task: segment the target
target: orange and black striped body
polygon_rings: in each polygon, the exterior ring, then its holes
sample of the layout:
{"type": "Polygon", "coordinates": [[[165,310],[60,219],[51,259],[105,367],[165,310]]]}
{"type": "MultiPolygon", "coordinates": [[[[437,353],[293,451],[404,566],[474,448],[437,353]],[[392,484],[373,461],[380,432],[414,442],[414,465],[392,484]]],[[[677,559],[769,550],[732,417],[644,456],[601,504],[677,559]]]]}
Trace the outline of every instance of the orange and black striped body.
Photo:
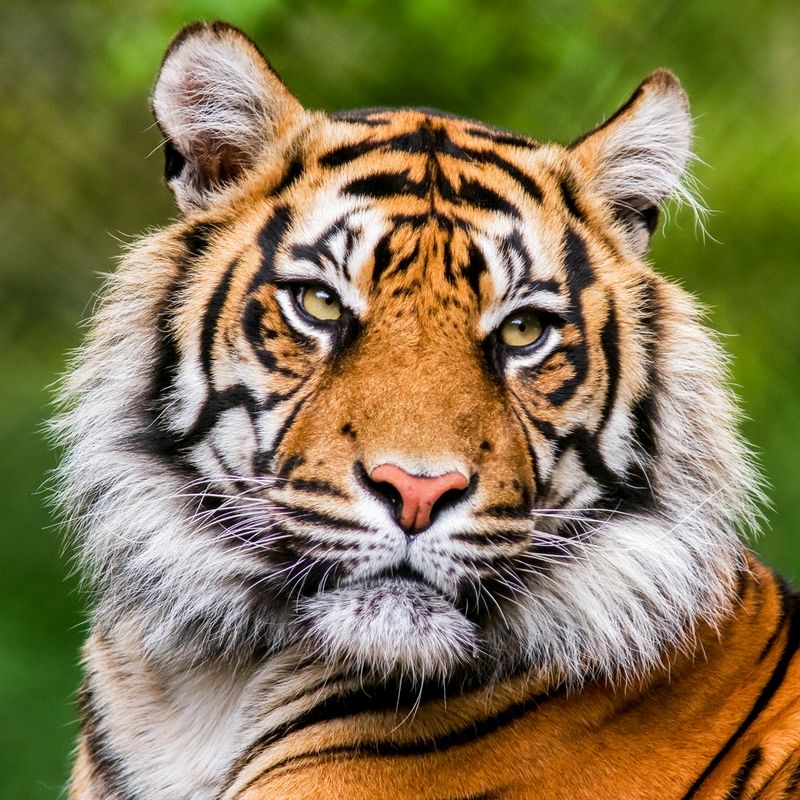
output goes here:
{"type": "Polygon", "coordinates": [[[373,798],[789,797],[797,793],[800,685],[797,599],[747,553],[738,536],[754,524],[759,491],[724,374],[725,359],[690,296],[651,270],[644,257],[662,203],[670,196],[696,203],[681,182],[690,153],[691,124],[684,94],[670,72],[652,74],[614,118],[566,148],[426,109],[307,113],[285,88],[252,43],[230,26],[199,24],[183,31],[169,48],[154,90],[154,113],[167,141],[167,177],[183,219],[134,245],[111,282],[64,392],[62,494],[97,595],[81,699],[82,735],[71,795],[77,800],[373,798]]]}
{"type": "MultiPolygon", "coordinates": [[[[705,631],[695,649],[679,655],[645,681],[616,691],[597,683],[576,692],[545,689],[525,674],[486,687],[443,697],[441,687],[417,705],[400,705],[395,691],[347,686],[322,700],[318,682],[298,694],[301,711],[247,743],[234,760],[217,796],[230,800],[374,798],[413,800],[458,800],[480,798],[553,800],[571,798],[757,798],[776,800],[800,796],[800,702],[797,689],[800,678],[800,616],[797,599],[770,572],[754,563],[752,573],[742,574],[736,614],[717,632],[705,631]]],[[[115,781],[113,757],[88,722],[73,792],[76,798],[131,797],[115,781]]],[[[101,643],[89,666],[114,657],[101,643]]]]}

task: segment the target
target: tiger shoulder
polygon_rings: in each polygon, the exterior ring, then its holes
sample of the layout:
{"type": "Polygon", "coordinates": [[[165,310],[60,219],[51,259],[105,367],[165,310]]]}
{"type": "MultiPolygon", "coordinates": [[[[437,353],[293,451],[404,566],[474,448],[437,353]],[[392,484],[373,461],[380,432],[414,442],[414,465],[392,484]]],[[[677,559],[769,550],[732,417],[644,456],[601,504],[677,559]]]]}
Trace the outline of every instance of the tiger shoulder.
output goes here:
{"type": "Polygon", "coordinates": [[[698,205],[686,182],[693,125],[679,80],[664,69],[649,76],[616,115],[565,147],[428,109],[368,109],[334,114],[304,110],[250,39],[226,23],[198,23],[181,30],[164,57],[153,93],[153,113],[164,138],[166,177],[181,217],[132,246],[111,278],[62,390],[60,500],[95,595],[79,704],[82,729],[70,792],[71,800],[414,800],[785,798],[800,796],[800,618],[797,595],[747,549],[743,537],[757,524],[761,493],[725,371],[726,358],[692,297],[649,267],[646,250],[665,201],[698,205]]]}

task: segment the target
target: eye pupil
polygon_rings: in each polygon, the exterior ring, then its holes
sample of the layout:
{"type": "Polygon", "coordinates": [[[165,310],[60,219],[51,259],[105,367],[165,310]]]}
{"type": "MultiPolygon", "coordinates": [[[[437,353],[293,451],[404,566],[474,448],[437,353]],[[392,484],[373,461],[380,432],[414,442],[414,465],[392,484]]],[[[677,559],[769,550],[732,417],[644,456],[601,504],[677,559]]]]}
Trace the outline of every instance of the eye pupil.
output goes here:
{"type": "Polygon", "coordinates": [[[506,346],[514,348],[524,347],[533,344],[540,339],[544,330],[544,325],[538,314],[532,310],[526,310],[515,314],[508,317],[498,330],[499,337],[506,346]]]}

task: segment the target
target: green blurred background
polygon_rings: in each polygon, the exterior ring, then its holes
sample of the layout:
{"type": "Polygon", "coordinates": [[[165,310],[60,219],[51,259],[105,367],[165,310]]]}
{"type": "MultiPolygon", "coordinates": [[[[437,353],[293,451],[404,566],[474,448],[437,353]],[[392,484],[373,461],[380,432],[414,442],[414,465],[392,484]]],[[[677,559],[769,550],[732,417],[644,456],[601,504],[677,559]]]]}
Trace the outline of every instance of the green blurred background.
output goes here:
{"type": "Polygon", "coordinates": [[[161,185],[161,161],[148,110],[148,91],[167,41],[182,24],[197,18],[224,18],[246,30],[262,47],[289,86],[307,106],[333,110],[356,106],[401,104],[434,106],[548,139],[568,141],[616,110],[646,73],[662,65],[677,71],[689,93],[697,121],[698,176],[712,214],[704,241],[687,214],[677,214],[654,240],[653,261],[709,304],[711,323],[724,333],[746,413],[745,433],[758,450],[774,503],[769,526],[755,548],[791,577],[800,578],[800,468],[800,325],[800,263],[800,5],[794,0],[727,3],[605,0],[601,2],[452,0],[311,2],[269,0],[100,2],[2,2],[0,6],[0,164],[0,461],[3,476],[0,557],[0,798],[53,798],[62,792],[75,733],[73,695],[79,679],[78,650],[84,631],[84,607],[40,487],[55,458],[41,435],[55,380],[64,368],[66,351],[78,344],[103,272],[110,270],[123,241],[174,216],[170,198],[161,185]]]}

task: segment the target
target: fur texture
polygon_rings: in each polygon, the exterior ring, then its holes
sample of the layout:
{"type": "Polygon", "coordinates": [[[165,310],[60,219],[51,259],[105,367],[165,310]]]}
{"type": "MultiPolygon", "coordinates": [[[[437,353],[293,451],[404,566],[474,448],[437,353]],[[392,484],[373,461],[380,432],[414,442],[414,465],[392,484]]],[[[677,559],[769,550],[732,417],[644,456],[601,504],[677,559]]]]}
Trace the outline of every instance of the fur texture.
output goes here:
{"type": "MultiPolygon", "coordinates": [[[[432,111],[379,110],[330,115],[303,111],[248,38],[220,23],[187,28],[167,52],[154,92],[155,117],[168,139],[167,177],[185,217],[132,246],[112,278],[62,392],[60,493],[96,602],[87,663],[82,754],[75,777],[74,797],[305,797],[316,782],[276,783],[246,776],[292,752],[322,751],[345,730],[358,741],[384,741],[382,696],[424,722],[399,736],[437,736],[487,708],[487,716],[560,692],[573,699],[576,715],[603,696],[616,708],[628,687],[657,687],[673,668],[695,687],[692,659],[726,635],[749,658],[741,621],[751,568],[738,535],[755,526],[759,491],[726,383],[725,358],[692,298],[654,273],[642,258],[660,206],[669,197],[697,205],[685,185],[692,127],[686,97],[671,73],[655,72],[610,121],[568,146],[549,145],[432,111]],[[429,527],[412,531],[400,526],[396,494],[370,476],[384,463],[417,477],[461,473],[466,488],[437,499],[429,527]],[[501,332],[523,312],[535,315],[542,335],[524,346],[510,346],[501,332]],[[320,288],[340,315],[335,321],[316,318],[303,298],[320,288]],[[443,695],[459,696],[455,716],[438,705],[443,695]]],[[[367,769],[329,785],[329,796],[373,796],[386,779],[367,769]]],[[[769,625],[780,634],[792,613],[775,587],[769,625]]],[[[472,796],[505,796],[490,786],[458,786],[472,796]]],[[[694,781],[690,767],[676,786],[694,781]]]]}

